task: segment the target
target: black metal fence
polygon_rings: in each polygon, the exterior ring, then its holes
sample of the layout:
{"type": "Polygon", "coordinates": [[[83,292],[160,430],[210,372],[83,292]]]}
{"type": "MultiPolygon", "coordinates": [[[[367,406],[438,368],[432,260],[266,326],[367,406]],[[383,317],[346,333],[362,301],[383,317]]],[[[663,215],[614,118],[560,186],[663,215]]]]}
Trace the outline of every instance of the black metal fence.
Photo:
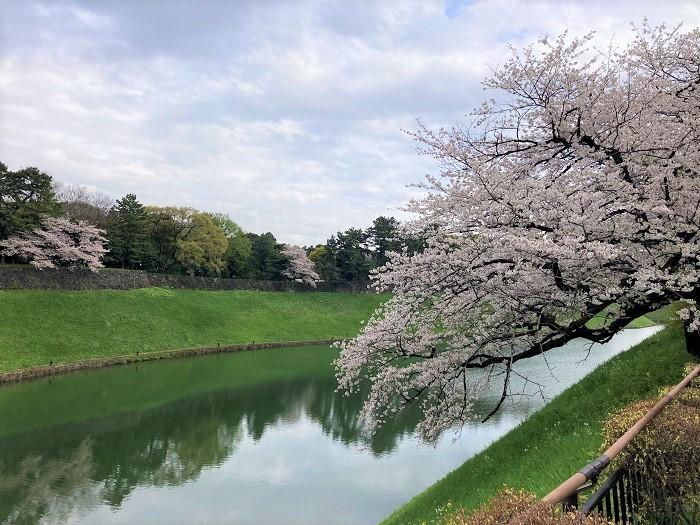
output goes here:
{"type": "MultiPolygon", "coordinates": [[[[654,493],[653,499],[671,503],[671,508],[662,507],[655,509],[661,511],[662,515],[676,515],[680,509],[682,516],[686,514],[685,507],[675,507],[683,495],[667,491],[672,490],[663,479],[650,479],[647,472],[636,465],[632,457],[627,458],[621,467],[612,474],[585,500],[583,505],[579,505],[580,494],[589,491],[595,487],[601,474],[614,458],[621,454],[642,429],[644,429],[685,387],[692,387],[693,381],[700,377],[700,366],[697,366],[677,385],[664,396],[600,456],[577,472],[547,495],[543,500],[551,505],[562,504],[565,511],[577,511],[585,516],[596,512],[611,522],[623,524],[639,524],[642,503],[648,508],[650,491],[654,493]],[[661,489],[667,492],[660,497],[656,497],[661,489]],[[640,501],[645,493],[645,502],[640,501]]],[[[700,524],[698,510],[691,510],[691,519],[687,523],[700,524]]]]}
{"type": "Polygon", "coordinates": [[[589,497],[579,511],[586,515],[596,512],[614,523],[631,524],[636,523],[635,518],[638,512],[640,503],[640,485],[642,481],[634,471],[626,466],[623,466],[616,471],[589,497]]]}

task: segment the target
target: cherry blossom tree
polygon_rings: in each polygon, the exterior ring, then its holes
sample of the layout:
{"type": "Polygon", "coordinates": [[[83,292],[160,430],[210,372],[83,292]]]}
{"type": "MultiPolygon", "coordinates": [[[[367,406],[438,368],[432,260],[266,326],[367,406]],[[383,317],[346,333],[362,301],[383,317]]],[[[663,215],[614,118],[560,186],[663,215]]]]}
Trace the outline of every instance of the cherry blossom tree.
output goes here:
{"type": "MultiPolygon", "coordinates": [[[[484,83],[498,98],[485,102],[465,126],[433,131],[421,124],[415,135],[421,151],[437,159],[441,172],[425,181],[426,196],[407,205],[418,218],[409,226],[426,237],[426,249],[417,255],[397,254],[374,275],[378,288],[393,294],[357,337],[341,344],[342,352],[336,363],[340,387],[351,392],[366,378],[371,386],[362,415],[369,432],[407,405],[418,404],[425,414],[418,428],[424,440],[433,441],[445,430],[478,416],[473,402],[489,388],[502,393],[486,417],[490,417],[514,391],[512,383],[518,361],[539,355],[578,337],[604,343],[635,317],[676,300],[697,301],[700,294],[700,259],[700,32],[645,25],[635,29],[633,41],[623,49],[601,53],[593,47],[592,37],[547,39],[518,51],[484,83]],[[591,327],[587,322],[602,310],[611,313],[604,326],[591,327]]],[[[688,331],[698,330],[697,311],[693,306],[682,313],[688,331]]]]}
{"type": "Polygon", "coordinates": [[[106,227],[108,223],[108,214],[115,204],[115,199],[100,190],[94,190],[82,185],[67,184],[59,181],[53,181],[53,189],[57,200],[61,203],[62,215],[74,222],[81,220],[99,227],[106,227]]]}
{"type": "Polygon", "coordinates": [[[94,270],[103,266],[101,261],[102,257],[107,251],[105,247],[106,240],[103,236],[103,231],[85,222],[74,223],[62,218],[46,218],[43,222],[43,227],[27,233],[23,233],[0,242],[1,253],[8,256],[19,256],[28,260],[30,264],[39,269],[53,268],[57,266],[73,268],[84,267],[94,270]]]}
{"type": "Polygon", "coordinates": [[[309,258],[303,248],[289,244],[284,244],[281,253],[288,261],[288,267],[282,274],[291,279],[297,279],[316,288],[316,282],[321,279],[315,270],[315,265],[309,258]]]}

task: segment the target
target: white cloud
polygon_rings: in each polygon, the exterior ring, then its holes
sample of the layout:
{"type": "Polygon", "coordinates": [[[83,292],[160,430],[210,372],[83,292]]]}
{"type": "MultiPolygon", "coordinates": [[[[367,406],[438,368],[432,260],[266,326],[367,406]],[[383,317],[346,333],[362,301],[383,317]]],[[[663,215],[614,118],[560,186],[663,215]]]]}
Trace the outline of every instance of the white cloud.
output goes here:
{"type": "Polygon", "coordinates": [[[4,43],[0,57],[0,159],[12,167],[35,165],[62,180],[100,187],[116,196],[132,191],[147,203],[184,205],[229,213],[252,232],[272,231],[281,241],[299,243],[320,242],[339,229],[367,225],[378,214],[392,213],[417,190],[405,188],[436,168],[429,159],[415,155],[413,142],[401,129],[414,129],[416,116],[435,126],[455,124],[485,97],[479,81],[504,58],[509,40],[518,47],[543,34],[599,32],[600,42],[623,42],[630,38],[629,24],[647,17],[653,22],[685,23],[686,27],[700,26],[700,5],[696,2],[607,2],[486,0],[442,3],[418,1],[392,3],[246,3],[210,2],[203,4],[41,2],[4,5],[0,25],[4,43]]]}

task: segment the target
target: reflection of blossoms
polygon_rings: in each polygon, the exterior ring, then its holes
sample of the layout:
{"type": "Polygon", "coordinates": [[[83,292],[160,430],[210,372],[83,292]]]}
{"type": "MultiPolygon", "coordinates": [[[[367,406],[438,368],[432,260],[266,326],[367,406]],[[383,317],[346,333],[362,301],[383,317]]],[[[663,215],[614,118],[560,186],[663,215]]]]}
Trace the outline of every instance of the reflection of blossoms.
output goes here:
{"type": "Polygon", "coordinates": [[[104,246],[106,242],[101,229],[81,221],[74,223],[62,218],[48,218],[43,221],[43,227],[30,232],[23,233],[0,242],[1,253],[7,256],[19,256],[28,260],[30,264],[39,269],[53,268],[57,266],[70,267],[85,267],[94,270],[103,266],[101,258],[107,251],[104,246]]]}
{"type": "Polygon", "coordinates": [[[308,257],[304,249],[296,245],[285,244],[281,251],[282,255],[288,260],[289,268],[282,273],[287,277],[293,279],[297,279],[316,288],[316,282],[321,279],[315,270],[315,265],[308,257]]]}
{"type": "MultiPolygon", "coordinates": [[[[371,430],[407,405],[422,405],[424,418],[419,428],[424,438],[434,441],[444,429],[470,419],[473,399],[491,382],[502,393],[492,407],[495,412],[510,395],[515,363],[557,347],[576,337],[604,343],[634,318],[679,299],[697,299],[700,295],[700,119],[700,29],[685,33],[643,25],[628,48],[603,55],[591,45],[591,37],[547,40],[518,52],[484,83],[499,95],[479,108],[468,126],[432,131],[423,125],[415,136],[424,152],[439,160],[441,172],[425,181],[426,196],[411,202],[407,209],[419,217],[409,226],[426,244],[423,253],[395,255],[375,276],[378,289],[393,294],[357,337],[345,343],[337,363],[340,387],[354,391],[366,378],[371,387],[363,412],[371,430]],[[587,323],[602,310],[609,312],[609,323],[587,323]]],[[[686,327],[699,330],[698,316],[694,313],[686,327]]]]}

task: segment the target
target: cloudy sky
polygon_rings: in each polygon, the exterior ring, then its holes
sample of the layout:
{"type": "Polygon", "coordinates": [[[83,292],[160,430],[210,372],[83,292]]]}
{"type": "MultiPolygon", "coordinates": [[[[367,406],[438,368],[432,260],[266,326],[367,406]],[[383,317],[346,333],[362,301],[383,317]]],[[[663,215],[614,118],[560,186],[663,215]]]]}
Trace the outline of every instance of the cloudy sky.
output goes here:
{"type": "Polygon", "coordinates": [[[80,1],[58,2],[0,0],[0,159],[13,169],[33,164],[62,181],[99,188],[117,197],[131,191],[147,204],[192,206],[201,210],[227,212],[249,232],[272,231],[281,242],[320,243],[337,230],[368,225],[379,214],[393,214],[416,190],[406,186],[437,170],[430,159],[418,156],[405,130],[414,130],[416,117],[435,127],[459,123],[486,96],[479,81],[506,56],[508,43],[519,47],[544,34],[597,32],[601,42],[630,40],[630,24],[646,17],[655,22],[700,27],[700,1],[563,1],[470,0],[381,2],[283,1],[80,1]]]}

